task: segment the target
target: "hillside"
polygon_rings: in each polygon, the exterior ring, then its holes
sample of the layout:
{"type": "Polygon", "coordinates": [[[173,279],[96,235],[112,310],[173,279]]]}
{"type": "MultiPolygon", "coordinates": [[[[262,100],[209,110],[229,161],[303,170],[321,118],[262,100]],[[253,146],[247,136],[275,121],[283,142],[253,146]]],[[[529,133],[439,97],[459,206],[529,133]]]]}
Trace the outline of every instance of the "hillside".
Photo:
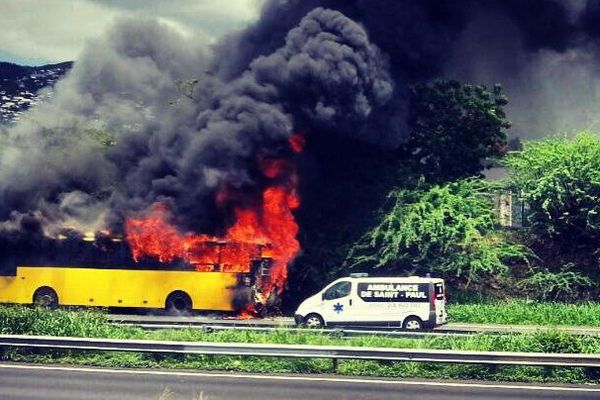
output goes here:
{"type": "Polygon", "coordinates": [[[18,121],[21,116],[27,109],[43,100],[52,94],[51,88],[64,74],[70,70],[73,64],[72,62],[66,62],[32,67],[28,66],[23,66],[6,62],[0,62],[0,124],[8,124],[18,121]],[[47,87],[51,89],[40,93],[41,89],[47,87]]]}

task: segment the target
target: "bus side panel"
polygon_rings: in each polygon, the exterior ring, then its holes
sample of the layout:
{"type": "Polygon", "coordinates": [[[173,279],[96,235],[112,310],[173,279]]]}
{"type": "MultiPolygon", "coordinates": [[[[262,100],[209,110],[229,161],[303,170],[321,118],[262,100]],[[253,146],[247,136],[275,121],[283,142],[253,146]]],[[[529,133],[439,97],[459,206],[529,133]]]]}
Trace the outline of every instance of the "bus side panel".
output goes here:
{"type": "Polygon", "coordinates": [[[109,307],[125,307],[164,308],[166,300],[169,294],[175,291],[183,291],[189,295],[194,309],[228,311],[232,310],[232,302],[233,290],[227,287],[233,288],[237,282],[237,275],[233,273],[216,273],[189,271],[166,271],[91,269],[75,269],[65,268],[64,300],[60,304],[71,305],[91,305],[109,307]]]}
{"type": "Polygon", "coordinates": [[[32,302],[32,295],[20,277],[10,276],[0,276],[0,302],[4,303],[27,304],[32,302]]]}
{"type": "Polygon", "coordinates": [[[54,272],[56,276],[60,277],[59,281],[55,280],[60,292],[59,301],[61,305],[83,305],[109,307],[154,307],[149,301],[156,290],[152,288],[152,282],[144,271],[138,271],[111,269],[61,268],[56,268],[54,272]]]}
{"type": "Polygon", "coordinates": [[[235,288],[238,282],[238,273],[228,272],[209,272],[205,273],[199,272],[190,272],[195,279],[187,281],[191,287],[190,291],[194,293],[192,297],[194,309],[229,311],[234,311],[233,300],[235,292],[235,288]]]}
{"type": "Polygon", "coordinates": [[[146,279],[149,284],[146,290],[152,293],[149,299],[150,307],[160,308],[164,307],[167,296],[174,291],[182,291],[188,294],[192,301],[193,309],[202,310],[229,311],[233,310],[233,299],[234,289],[237,283],[237,273],[215,272],[175,271],[143,271],[151,275],[146,279]]]}
{"type": "Polygon", "coordinates": [[[36,290],[41,287],[46,286],[53,288],[60,299],[61,297],[60,286],[60,278],[61,274],[51,274],[45,268],[25,267],[17,267],[17,273],[15,277],[0,277],[0,302],[19,304],[33,304],[33,296],[36,290]]]}
{"type": "Polygon", "coordinates": [[[223,311],[232,311],[233,289],[237,283],[237,273],[182,271],[158,271],[53,267],[18,267],[18,277],[0,277],[0,302],[31,304],[33,294],[39,287],[48,286],[56,291],[61,305],[72,305],[116,307],[164,308],[167,295],[177,290],[186,292],[192,300],[194,309],[223,311]]]}

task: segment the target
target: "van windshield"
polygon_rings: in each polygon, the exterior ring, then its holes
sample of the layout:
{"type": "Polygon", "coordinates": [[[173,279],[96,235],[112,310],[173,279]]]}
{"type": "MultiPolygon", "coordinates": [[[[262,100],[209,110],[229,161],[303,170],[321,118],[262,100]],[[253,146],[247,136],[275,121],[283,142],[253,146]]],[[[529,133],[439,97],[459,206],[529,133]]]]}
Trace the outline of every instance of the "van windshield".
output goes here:
{"type": "Polygon", "coordinates": [[[328,288],[323,294],[323,300],[330,300],[339,298],[344,297],[350,294],[351,288],[351,282],[347,281],[341,281],[328,288]]]}

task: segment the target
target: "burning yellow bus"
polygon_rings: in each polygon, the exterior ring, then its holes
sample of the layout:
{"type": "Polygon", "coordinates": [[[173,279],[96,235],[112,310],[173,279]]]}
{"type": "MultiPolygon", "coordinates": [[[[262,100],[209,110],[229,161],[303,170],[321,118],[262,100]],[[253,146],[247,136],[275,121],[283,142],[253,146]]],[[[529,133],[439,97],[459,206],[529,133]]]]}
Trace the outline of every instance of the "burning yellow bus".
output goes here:
{"type": "Polygon", "coordinates": [[[233,273],[181,271],[133,270],[57,267],[33,267],[23,266],[17,267],[15,276],[0,276],[0,302],[9,303],[28,304],[35,303],[54,308],[59,305],[80,306],[166,308],[173,311],[188,311],[194,309],[229,311],[234,311],[234,292],[238,285],[238,275],[233,273]]]}
{"type": "MultiPolygon", "coordinates": [[[[272,261],[270,256],[259,256],[249,261],[248,267],[243,271],[228,271],[226,266],[216,263],[209,268],[205,263],[201,270],[129,269],[52,266],[18,266],[11,271],[0,276],[0,303],[27,304],[37,304],[52,308],[62,305],[71,306],[124,307],[162,309],[178,313],[195,310],[240,312],[246,310],[262,312],[266,305],[267,300],[263,298],[263,288],[268,281],[270,268],[272,261]]],[[[224,248],[228,246],[223,244],[217,248],[224,248]]]]}
{"type": "MultiPolygon", "coordinates": [[[[195,310],[244,312],[256,316],[269,312],[277,314],[287,277],[287,266],[299,252],[300,245],[296,237],[299,229],[292,211],[301,205],[296,190],[298,180],[293,161],[283,158],[261,156],[257,160],[265,181],[263,189],[247,197],[244,188],[231,187],[224,182],[215,196],[215,205],[227,216],[220,227],[214,226],[210,234],[182,230],[175,222],[168,203],[157,201],[144,210],[126,216],[120,225],[114,221],[116,233],[108,229],[84,233],[65,226],[48,236],[40,224],[31,223],[32,236],[16,237],[13,242],[22,244],[16,247],[10,241],[0,259],[0,302],[5,303],[79,306],[162,308],[178,312],[195,310]]],[[[294,153],[300,153],[304,144],[303,135],[290,136],[289,146],[294,153]]]]}

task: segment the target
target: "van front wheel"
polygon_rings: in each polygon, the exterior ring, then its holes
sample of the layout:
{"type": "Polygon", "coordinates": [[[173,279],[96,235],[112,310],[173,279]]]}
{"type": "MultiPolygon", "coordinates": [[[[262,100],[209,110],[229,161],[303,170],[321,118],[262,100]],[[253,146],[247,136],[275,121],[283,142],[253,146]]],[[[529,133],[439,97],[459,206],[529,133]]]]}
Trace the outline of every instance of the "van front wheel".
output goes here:
{"type": "Polygon", "coordinates": [[[304,320],[304,326],[307,328],[316,329],[325,327],[324,326],[324,322],[321,316],[317,314],[312,313],[312,314],[307,315],[304,320]]]}
{"type": "Polygon", "coordinates": [[[403,323],[403,329],[408,330],[422,330],[423,328],[423,323],[421,319],[417,317],[413,316],[406,318],[403,323]]]}

